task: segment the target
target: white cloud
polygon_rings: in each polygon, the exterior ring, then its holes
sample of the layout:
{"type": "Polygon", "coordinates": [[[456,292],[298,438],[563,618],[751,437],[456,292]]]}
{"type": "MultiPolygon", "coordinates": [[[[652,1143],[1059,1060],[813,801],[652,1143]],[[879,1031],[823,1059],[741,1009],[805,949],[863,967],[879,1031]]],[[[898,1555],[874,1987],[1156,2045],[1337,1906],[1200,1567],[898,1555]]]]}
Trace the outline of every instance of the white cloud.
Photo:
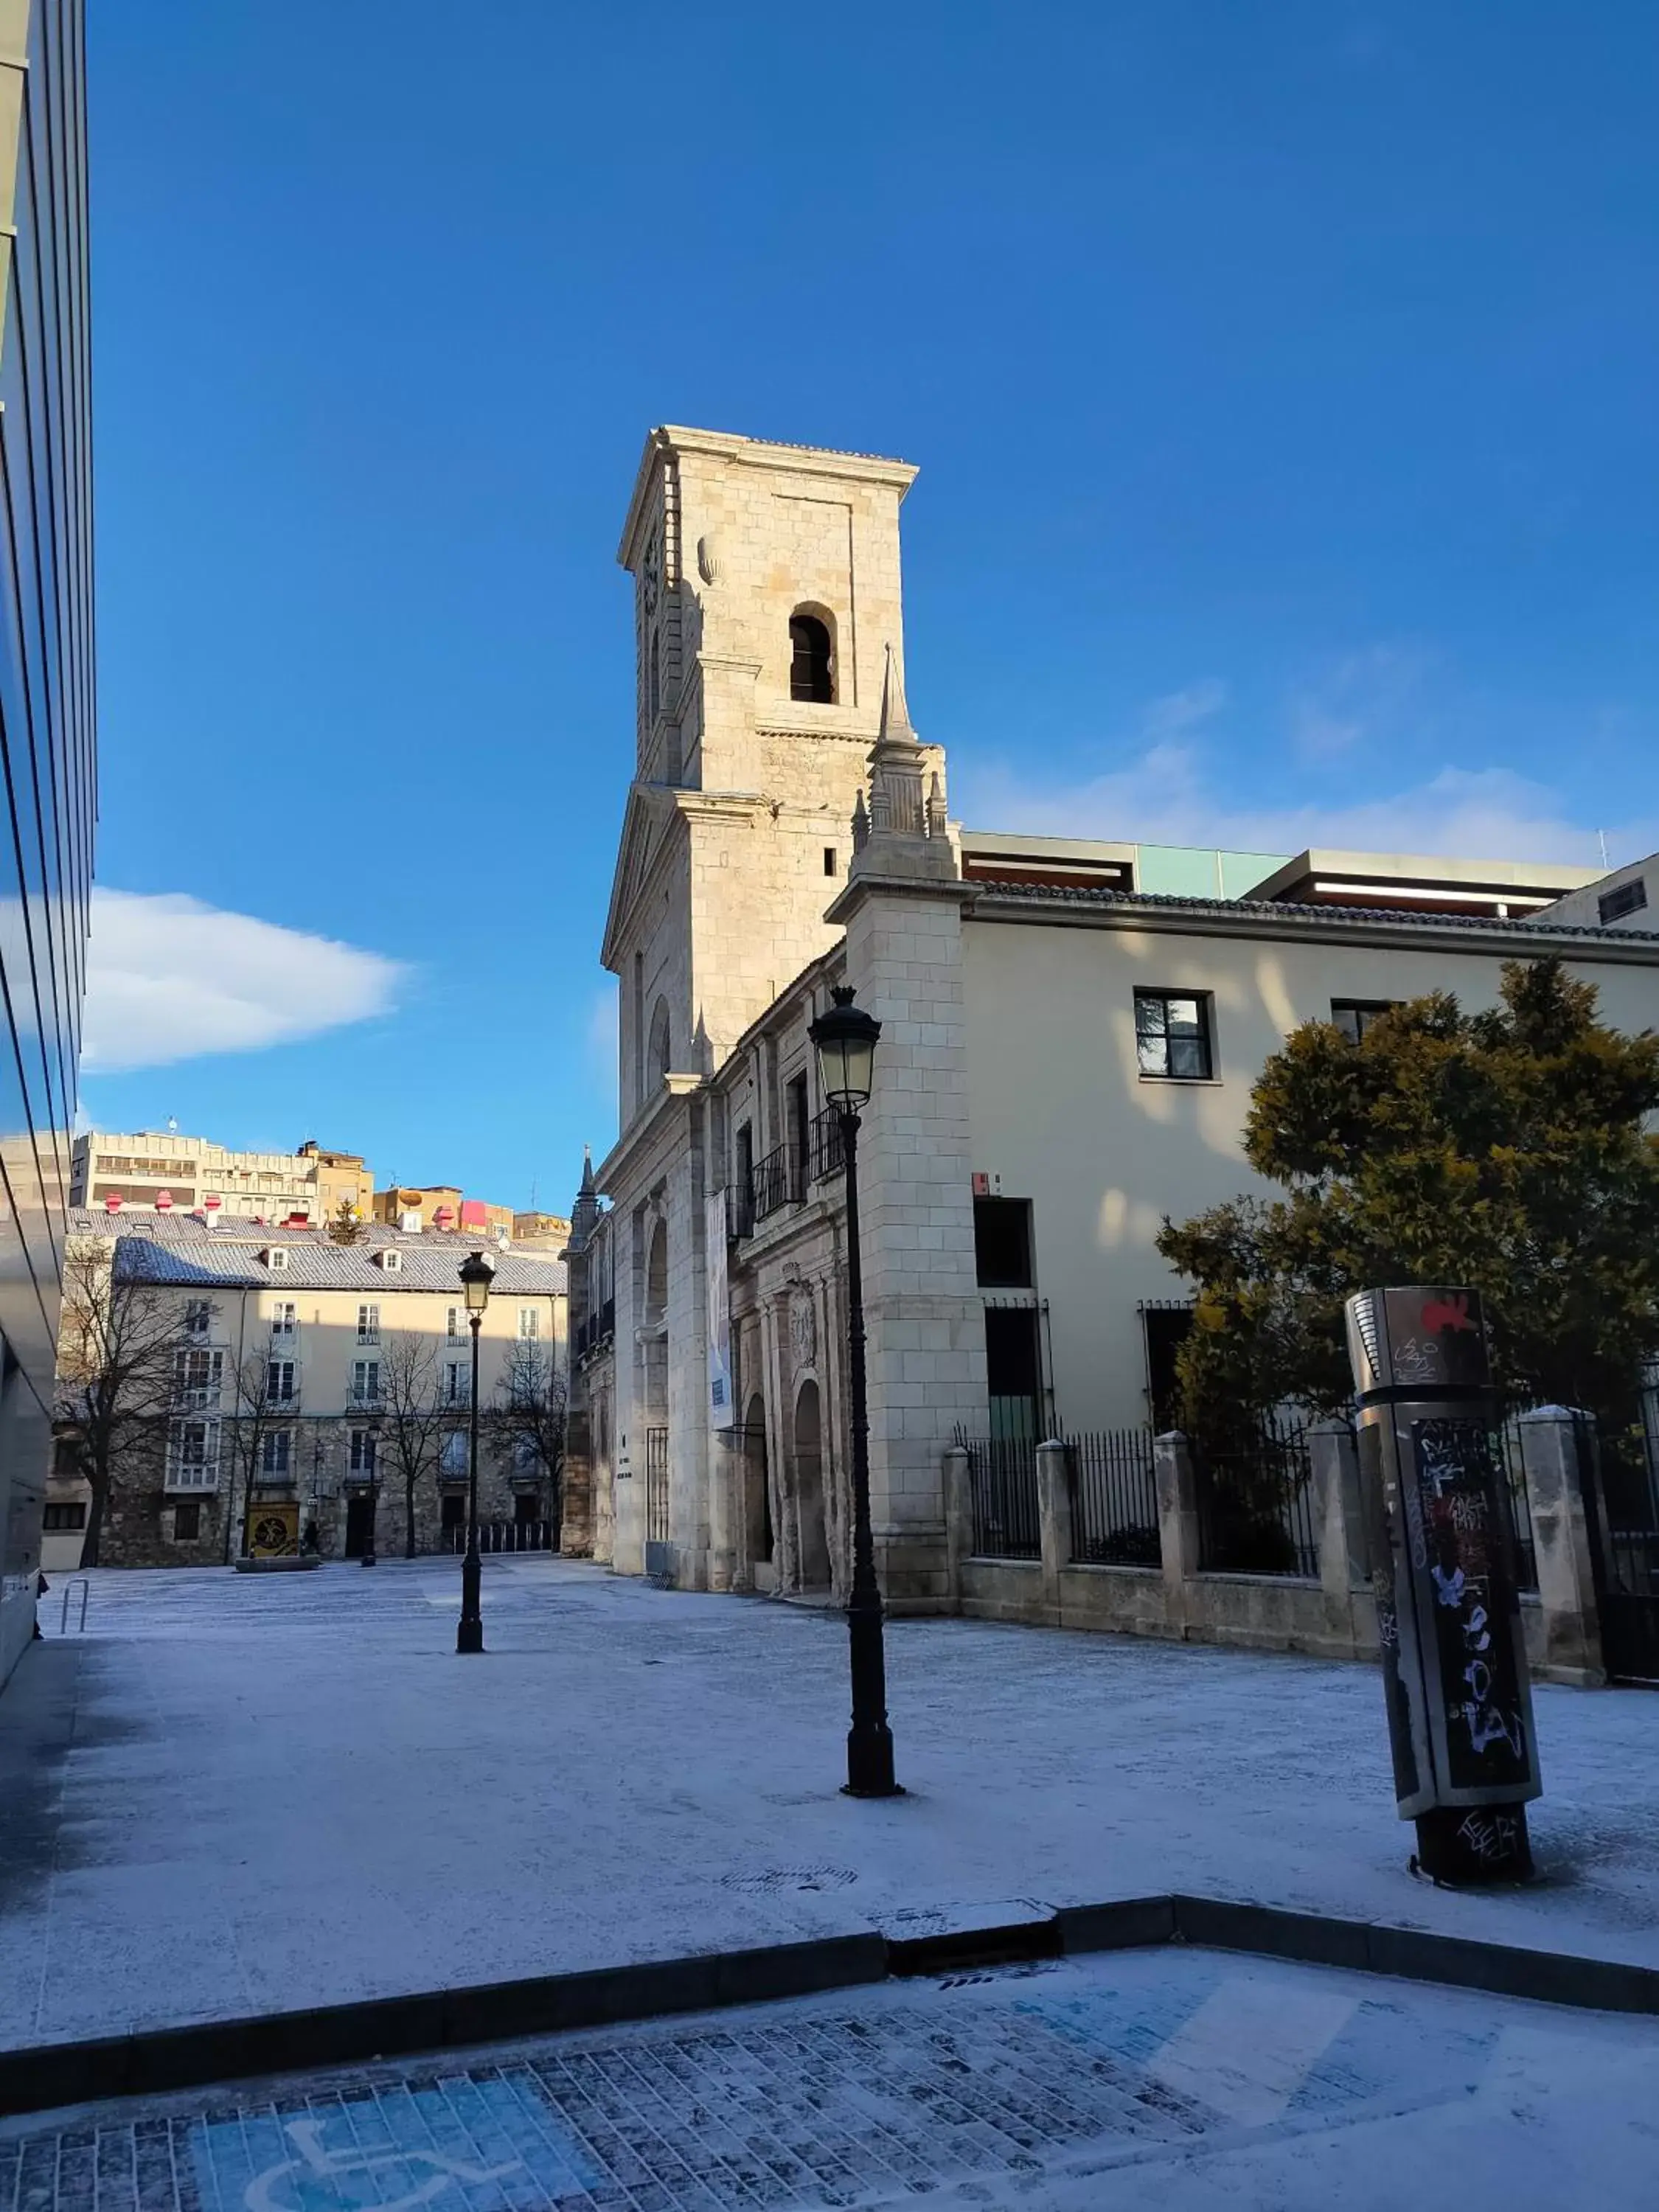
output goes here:
{"type": "Polygon", "coordinates": [[[405,969],[392,959],[343,943],[210,907],[185,894],[141,894],[100,889],[94,894],[83,1067],[93,1074],[167,1065],[200,1054],[253,1050],[308,1036],[389,1011],[405,969]]]}
{"type": "Polygon", "coordinates": [[[1410,719],[1420,728],[1423,720],[1422,682],[1432,665],[1432,658],[1424,648],[1404,643],[1382,641],[1337,656],[1314,672],[1292,690],[1290,702],[1291,733],[1299,755],[1310,761],[1324,761],[1352,752],[1364,740],[1382,744],[1410,719]]]}

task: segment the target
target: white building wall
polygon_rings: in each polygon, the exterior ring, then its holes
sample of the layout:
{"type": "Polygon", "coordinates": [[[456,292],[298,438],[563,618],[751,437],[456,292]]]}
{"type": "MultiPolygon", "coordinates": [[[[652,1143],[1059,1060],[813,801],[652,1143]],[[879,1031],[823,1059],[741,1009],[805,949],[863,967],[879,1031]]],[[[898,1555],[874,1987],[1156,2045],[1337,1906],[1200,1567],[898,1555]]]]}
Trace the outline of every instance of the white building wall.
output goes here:
{"type": "MultiPolygon", "coordinates": [[[[1053,926],[969,919],[963,931],[970,1170],[1000,1179],[1001,1195],[1032,1200],[1037,1289],[1048,1304],[1056,1409],[1073,1431],[1139,1424],[1149,1415],[1138,1303],[1183,1297],[1188,1287],[1158,1254],[1153,1242],[1164,1216],[1182,1219],[1253,1188],[1268,1192],[1243,1161],[1241,1136],[1253,1085],[1266,1059],[1302,1021],[1329,1018],[1332,999],[1401,1000],[1445,988],[1470,1010],[1497,1004],[1502,957],[1440,943],[1419,949],[1319,939],[1300,942],[1121,927],[1053,926]],[[1212,994],[1216,1079],[1197,1084],[1142,1077],[1137,1061],[1133,999],[1136,986],[1212,994]]],[[[1659,969],[1582,957],[1571,965],[1600,988],[1603,1017],[1627,1031],[1659,1025],[1659,969]]]]}

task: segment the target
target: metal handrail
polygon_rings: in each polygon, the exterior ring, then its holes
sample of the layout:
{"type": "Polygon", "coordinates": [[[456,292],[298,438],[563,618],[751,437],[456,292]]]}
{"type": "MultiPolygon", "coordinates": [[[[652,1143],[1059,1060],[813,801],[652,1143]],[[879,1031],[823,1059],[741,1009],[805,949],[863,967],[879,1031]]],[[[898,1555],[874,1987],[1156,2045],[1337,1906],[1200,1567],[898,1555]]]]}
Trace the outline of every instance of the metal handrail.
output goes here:
{"type": "Polygon", "coordinates": [[[76,1633],[85,1633],[90,1583],[85,1577],[73,1577],[64,1585],[63,1600],[59,1634],[68,1635],[67,1625],[71,1594],[77,1586],[82,1593],[76,1633]]]}

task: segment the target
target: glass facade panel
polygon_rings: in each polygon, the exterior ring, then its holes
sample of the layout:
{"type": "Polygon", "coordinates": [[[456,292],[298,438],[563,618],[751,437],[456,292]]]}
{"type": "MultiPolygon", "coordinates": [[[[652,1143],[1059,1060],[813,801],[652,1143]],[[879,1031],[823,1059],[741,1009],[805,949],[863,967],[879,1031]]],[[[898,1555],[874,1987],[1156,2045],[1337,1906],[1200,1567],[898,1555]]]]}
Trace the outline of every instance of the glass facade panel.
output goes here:
{"type": "Polygon", "coordinates": [[[0,72],[0,145],[17,143],[15,173],[0,176],[0,218],[15,234],[0,237],[4,316],[0,320],[0,1682],[31,1636],[44,1498],[86,950],[95,807],[87,198],[83,0],[28,0],[27,70],[0,72]]]}

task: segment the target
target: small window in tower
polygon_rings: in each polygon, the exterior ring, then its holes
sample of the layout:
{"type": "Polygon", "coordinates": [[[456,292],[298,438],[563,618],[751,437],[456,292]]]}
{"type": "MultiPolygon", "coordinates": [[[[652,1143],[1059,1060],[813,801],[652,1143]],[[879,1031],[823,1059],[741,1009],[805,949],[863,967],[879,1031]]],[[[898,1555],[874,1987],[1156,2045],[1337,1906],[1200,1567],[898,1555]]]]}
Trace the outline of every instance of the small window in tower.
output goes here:
{"type": "Polygon", "coordinates": [[[837,874],[837,860],[836,848],[826,846],[823,849],[823,872],[826,877],[832,878],[837,874]]]}
{"type": "Polygon", "coordinates": [[[792,650],[791,672],[791,698],[795,701],[834,703],[831,636],[826,624],[814,615],[798,614],[791,617],[789,626],[792,650]]]}

